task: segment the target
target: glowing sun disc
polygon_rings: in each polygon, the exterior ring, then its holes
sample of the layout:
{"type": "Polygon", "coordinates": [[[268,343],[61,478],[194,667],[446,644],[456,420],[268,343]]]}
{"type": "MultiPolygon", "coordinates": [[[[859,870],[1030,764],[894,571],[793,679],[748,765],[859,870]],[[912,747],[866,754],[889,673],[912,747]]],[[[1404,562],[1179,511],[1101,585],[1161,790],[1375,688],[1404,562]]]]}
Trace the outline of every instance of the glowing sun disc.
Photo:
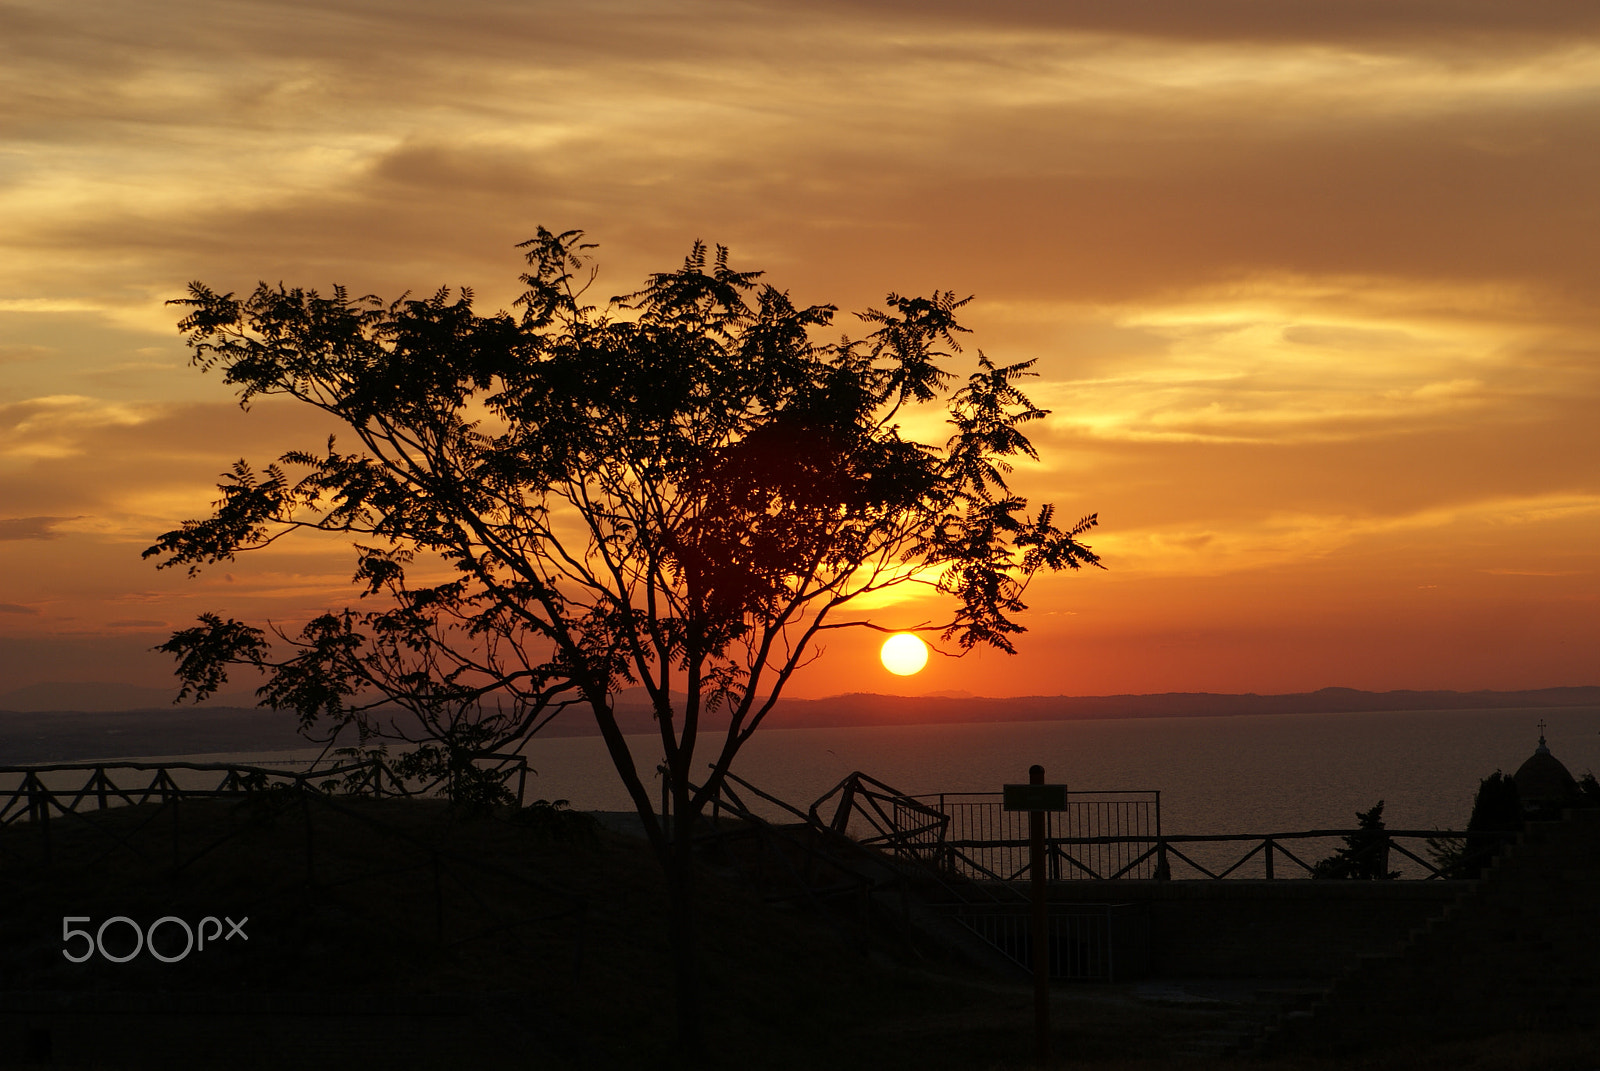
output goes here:
{"type": "Polygon", "coordinates": [[[883,665],[892,673],[903,676],[913,675],[923,669],[928,659],[928,648],[916,635],[904,633],[891,636],[882,646],[880,656],[883,665]]]}

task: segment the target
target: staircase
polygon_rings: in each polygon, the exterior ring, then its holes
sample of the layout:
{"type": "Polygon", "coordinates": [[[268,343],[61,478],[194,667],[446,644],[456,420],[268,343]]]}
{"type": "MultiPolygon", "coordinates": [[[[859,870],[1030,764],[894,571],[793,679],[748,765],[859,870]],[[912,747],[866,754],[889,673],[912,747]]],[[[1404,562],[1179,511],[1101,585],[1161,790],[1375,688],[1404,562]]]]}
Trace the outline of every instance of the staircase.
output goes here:
{"type": "Polygon", "coordinates": [[[1476,885],[1393,952],[1366,957],[1308,1005],[1283,1009],[1264,1027],[1243,1030],[1235,1043],[1218,1042],[1217,1054],[1295,1052],[1335,1056],[1423,1036],[1464,1038],[1515,1029],[1579,1029],[1600,1026],[1600,810],[1569,811],[1562,821],[1532,823],[1515,844],[1499,855],[1476,885]]]}

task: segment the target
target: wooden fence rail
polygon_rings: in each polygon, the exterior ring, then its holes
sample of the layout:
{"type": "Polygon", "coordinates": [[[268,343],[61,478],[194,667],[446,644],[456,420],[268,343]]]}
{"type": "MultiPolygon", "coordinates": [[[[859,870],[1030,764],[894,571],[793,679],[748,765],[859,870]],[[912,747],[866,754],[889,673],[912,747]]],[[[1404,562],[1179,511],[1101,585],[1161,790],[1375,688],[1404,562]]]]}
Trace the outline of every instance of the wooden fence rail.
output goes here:
{"type": "MultiPolygon", "coordinates": [[[[1402,870],[1401,876],[1431,880],[1457,876],[1462,866],[1484,861],[1517,836],[1512,832],[1476,832],[1428,830],[1381,830],[1322,829],[1301,831],[1206,835],[1171,834],[1146,837],[1056,837],[1046,843],[1052,866],[1051,880],[1117,880],[1132,877],[1225,879],[1240,874],[1252,859],[1261,858],[1259,877],[1269,880],[1285,878],[1279,860],[1289,863],[1291,876],[1313,877],[1316,864],[1307,858],[1315,855],[1297,844],[1294,851],[1285,842],[1325,842],[1330,849],[1343,847],[1353,837],[1372,840],[1367,850],[1375,857],[1374,871],[1388,874],[1388,862],[1398,855],[1414,864],[1411,875],[1402,870]],[[1086,861],[1083,849],[1112,845],[1127,849],[1117,856],[1129,860],[1118,869],[1102,872],[1086,861]],[[1466,856],[1453,863],[1428,857],[1431,842],[1453,840],[1470,846],[1466,856]],[[1237,845],[1245,850],[1201,862],[1195,847],[1237,845]],[[1136,872],[1152,863],[1153,874],[1136,872]]],[[[986,840],[946,840],[927,853],[928,860],[943,869],[987,880],[1021,882],[1029,879],[1031,871],[1026,859],[1027,841],[1024,837],[986,840]],[[986,864],[997,850],[1011,851],[1021,864],[1001,872],[986,864]]]]}
{"type": "MultiPolygon", "coordinates": [[[[380,757],[342,760],[330,767],[299,771],[241,764],[104,762],[0,766],[0,826],[22,821],[47,822],[53,809],[57,814],[77,811],[89,800],[101,811],[110,806],[182,799],[236,796],[243,793],[276,789],[373,796],[428,796],[437,794],[447,777],[413,785],[380,757]],[[180,784],[174,774],[178,772],[219,775],[200,785],[180,784]],[[67,774],[88,773],[81,787],[61,786],[60,781],[76,781],[67,774]],[[152,775],[147,785],[138,775],[146,773],[152,775]]],[[[492,763],[508,777],[516,776],[518,806],[524,803],[528,765],[522,755],[485,754],[474,756],[474,765],[492,763]]]]}

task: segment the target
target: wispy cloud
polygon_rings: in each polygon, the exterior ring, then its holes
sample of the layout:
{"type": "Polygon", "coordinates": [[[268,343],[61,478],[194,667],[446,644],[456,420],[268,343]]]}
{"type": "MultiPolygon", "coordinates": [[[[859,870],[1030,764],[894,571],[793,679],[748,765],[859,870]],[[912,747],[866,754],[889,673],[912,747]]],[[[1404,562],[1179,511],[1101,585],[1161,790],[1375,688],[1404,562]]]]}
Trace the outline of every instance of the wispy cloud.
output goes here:
{"type": "Polygon", "coordinates": [[[1517,569],[1486,569],[1481,571],[1489,575],[1549,578],[1560,578],[1576,576],[1589,575],[1587,571],[1579,570],[1539,570],[1517,569]]]}
{"type": "Polygon", "coordinates": [[[84,438],[93,430],[104,427],[132,427],[153,419],[163,407],[155,404],[128,403],[73,395],[53,395],[0,405],[0,461],[25,461],[67,457],[84,451],[84,438]]]}
{"type": "MultiPolygon", "coordinates": [[[[1385,515],[1366,515],[1272,511],[1222,527],[1197,531],[1176,525],[1140,530],[1108,530],[1095,541],[1096,550],[1119,569],[1134,574],[1213,576],[1248,570],[1280,568],[1317,561],[1365,541],[1432,533],[1448,545],[1459,542],[1461,532],[1473,531],[1479,540],[1488,531],[1574,521],[1590,524],[1600,520],[1600,494],[1495,498],[1385,515]]],[[[1581,575],[1577,572],[1495,568],[1477,570],[1496,575],[1544,576],[1581,575]]],[[[1551,546],[1569,553],[1577,548],[1551,546]]]]}
{"type": "Polygon", "coordinates": [[[0,541],[25,540],[48,540],[60,538],[60,533],[53,528],[61,523],[77,519],[72,517],[34,516],[34,517],[0,518],[0,541]]]}

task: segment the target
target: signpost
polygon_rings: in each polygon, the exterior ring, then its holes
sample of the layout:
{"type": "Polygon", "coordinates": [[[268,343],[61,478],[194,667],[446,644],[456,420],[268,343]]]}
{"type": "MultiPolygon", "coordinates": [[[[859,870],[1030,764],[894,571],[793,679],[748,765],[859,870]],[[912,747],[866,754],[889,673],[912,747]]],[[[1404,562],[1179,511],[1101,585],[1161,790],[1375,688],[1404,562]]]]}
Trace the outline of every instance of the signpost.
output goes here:
{"type": "Polygon", "coordinates": [[[1061,811],[1066,809],[1066,785],[1037,784],[1025,784],[1008,784],[1003,786],[1003,806],[1005,810],[1034,812],[1061,811]]]}
{"type": "Polygon", "coordinates": [[[1035,997],[1035,1058],[1042,1065],[1050,1057],[1049,1022],[1049,955],[1047,895],[1047,873],[1045,853],[1045,812],[1066,810],[1067,785],[1045,785],[1043,766],[1030,766],[1028,784],[1007,784],[1003,786],[1003,810],[1029,812],[1031,890],[1032,894],[1032,917],[1031,936],[1035,997]]]}

